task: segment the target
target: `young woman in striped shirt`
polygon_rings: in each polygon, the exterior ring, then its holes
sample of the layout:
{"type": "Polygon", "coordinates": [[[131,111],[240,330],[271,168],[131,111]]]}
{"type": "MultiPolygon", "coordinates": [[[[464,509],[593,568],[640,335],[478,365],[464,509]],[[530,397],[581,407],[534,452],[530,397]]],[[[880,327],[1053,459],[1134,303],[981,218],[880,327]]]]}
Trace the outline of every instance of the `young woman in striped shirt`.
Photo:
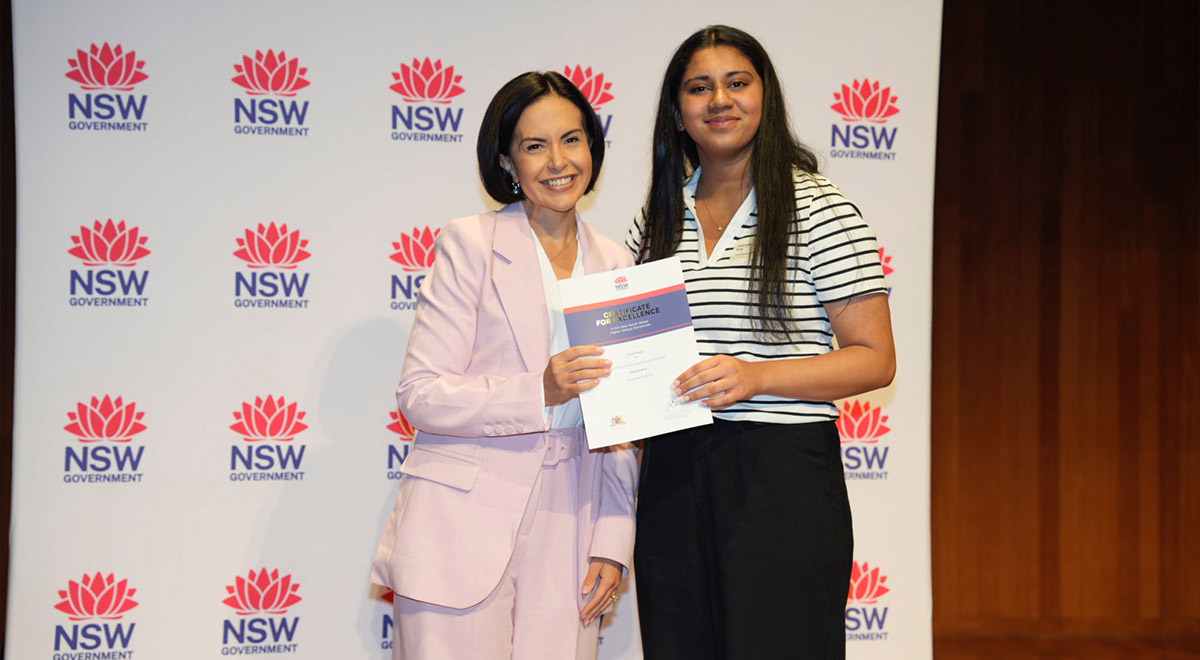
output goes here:
{"type": "Polygon", "coordinates": [[[694,33],[676,51],[664,75],[654,132],[652,184],[646,205],[630,229],[626,244],[641,263],[676,255],[682,263],[702,360],[677,377],[676,393],[714,409],[715,424],[651,438],[644,447],[635,558],[643,646],[648,660],[844,658],[844,611],[852,562],[852,528],[832,401],[889,385],[896,369],[886,286],[873,233],[854,206],[818,170],[816,157],[792,135],[778,78],[762,45],[743,31],[718,24],[694,33]]]}

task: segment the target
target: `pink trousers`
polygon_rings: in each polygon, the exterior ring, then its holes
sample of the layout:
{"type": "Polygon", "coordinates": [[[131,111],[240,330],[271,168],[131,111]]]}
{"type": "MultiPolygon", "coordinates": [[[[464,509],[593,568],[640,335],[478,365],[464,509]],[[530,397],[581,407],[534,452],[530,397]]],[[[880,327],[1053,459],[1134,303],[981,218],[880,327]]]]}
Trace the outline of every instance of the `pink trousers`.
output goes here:
{"type": "Polygon", "coordinates": [[[551,446],[533,489],[519,529],[512,557],[497,586],[484,601],[464,609],[449,608],[396,596],[395,603],[396,636],[392,660],[594,660],[597,655],[600,618],[585,627],[581,624],[580,609],[585,600],[580,593],[583,577],[577,567],[578,486],[581,463],[578,445],[567,449],[551,446]]]}

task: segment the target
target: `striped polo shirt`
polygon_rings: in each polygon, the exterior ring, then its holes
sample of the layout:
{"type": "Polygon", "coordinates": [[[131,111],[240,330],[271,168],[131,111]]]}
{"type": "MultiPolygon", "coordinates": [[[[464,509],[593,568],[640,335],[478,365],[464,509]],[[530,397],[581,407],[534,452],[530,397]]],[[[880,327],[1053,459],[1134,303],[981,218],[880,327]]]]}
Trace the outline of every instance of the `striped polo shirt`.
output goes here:
{"type": "MultiPolygon", "coordinates": [[[[700,175],[699,168],[684,186],[685,213],[681,243],[675,253],[682,265],[699,350],[702,357],[724,354],[748,361],[811,357],[832,351],[833,331],[823,304],[887,290],[874,232],[863,220],[859,211],[826,177],[795,171],[796,217],[791,227],[787,274],[789,282],[787,308],[796,329],[791,339],[765,338],[756,333],[750,317],[757,315],[757,302],[751,293],[750,262],[757,221],[756,196],[752,189],[709,256],[705,254],[702,230],[696,219],[695,194],[700,175]]],[[[837,419],[839,413],[833,403],[761,395],[713,413],[725,420],[798,423],[837,419]]],[[[625,243],[636,257],[641,243],[644,219],[640,213],[630,228],[625,243]]]]}

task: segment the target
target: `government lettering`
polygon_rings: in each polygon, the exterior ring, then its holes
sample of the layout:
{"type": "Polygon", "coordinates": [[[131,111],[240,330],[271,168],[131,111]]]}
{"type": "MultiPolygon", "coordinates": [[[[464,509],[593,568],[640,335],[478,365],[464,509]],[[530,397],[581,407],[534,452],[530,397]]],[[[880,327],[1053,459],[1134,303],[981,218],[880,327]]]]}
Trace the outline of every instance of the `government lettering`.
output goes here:
{"type": "Polygon", "coordinates": [[[68,125],[71,130],[97,130],[128,131],[139,132],[147,130],[148,122],[142,122],[95,121],[71,121],[68,125]]]}
{"type": "Polygon", "coordinates": [[[91,652],[89,651],[56,653],[52,655],[52,660],[127,660],[133,657],[134,651],[129,650],[115,651],[91,652]]]}
{"type": "Polygon", "coordinates": [[[462,134],[442,133],[406,132],[393,132],[390,137],[396,141],[425,141],[448,142],[456,143],[462,141],[462,134]]]}
{"type": "Polygon", "coordinates": [[[835,158],[868,159],[884,160],[888,161],[895,160],[896,156],[895,152],[835,149],[830,152],[831,156],[835,158]]]}
{"type": "Polygon", "coordinates": [[[288,644],[275,644],[248,646],[229,646],[222,648],[222,655],[239,655],[250,654],[273,653],[290,653],[295,651],[298,647],[298,643],[290,643],[288,644]]]}
{"type": "Polygon", "coordinates": [[[131,307],[143,307],[148,305],[148,297],[93,297],[89,298],[83,297],[73,297],[69,299],[70,306],[76,306],[103,307],[108,306],[131,307]]]}
{"type": "Polygon", "coordinates": [[[310,128],[302,127],[283,127],[265,126],[235,125],[234,130],[235,134],[275,135],[296,136],[307,136],[310,128]]]}
{"type": "Polygon", "coordinates": [[[274,308],[296,308],[300,309],[307,308],[309,301],[305,300],[282,299],[278,300],[272,299],[261,299],[239,298],[234,301],[235,307],[274,308]]]}
{"type": "Polygon", "coordinates": [[[303,480],[305,471],[296,471],[294,472],[234,472],[230,474],[230,481],[294,481],[303,480]]]}
{"type": "Polygon", "coordinates": [[[143,474],[139,473],[115,474],[104,474],[93,473],[89,474],[66,474],[63,478],[63,483],[109,483],[113,482],[138,483],[142,480],[143,474]]]}

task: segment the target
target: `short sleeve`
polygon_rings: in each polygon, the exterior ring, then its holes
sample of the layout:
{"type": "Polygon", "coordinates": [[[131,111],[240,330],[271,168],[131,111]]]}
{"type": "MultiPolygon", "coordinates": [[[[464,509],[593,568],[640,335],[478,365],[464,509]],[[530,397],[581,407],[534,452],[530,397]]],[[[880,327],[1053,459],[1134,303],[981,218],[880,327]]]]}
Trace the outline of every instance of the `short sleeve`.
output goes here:
{"type": "Polygon", "coordinates": [[[878,292],[886,292],[887,288],[875,234],[863,219],[858,208],[843,196],[833,184],[822,177],[803,175],[804,179],[797,182],[797,203],[801,234],[802,258],[806,257],[812,282],[821,303],[826,304],[878,292]]]}

